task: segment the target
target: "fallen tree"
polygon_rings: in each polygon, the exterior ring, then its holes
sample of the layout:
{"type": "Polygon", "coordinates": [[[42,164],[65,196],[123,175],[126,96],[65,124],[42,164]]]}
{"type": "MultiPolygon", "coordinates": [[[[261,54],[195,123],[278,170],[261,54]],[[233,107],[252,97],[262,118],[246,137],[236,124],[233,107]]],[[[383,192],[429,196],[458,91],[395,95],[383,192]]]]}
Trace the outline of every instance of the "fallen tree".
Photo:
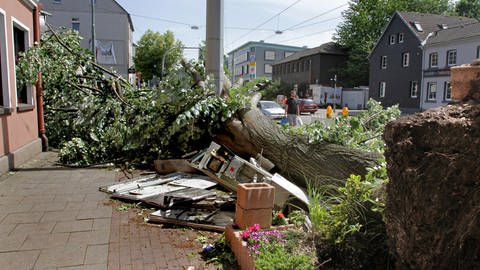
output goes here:
{"type": "Polygon", "coordinates": [[[212,84],[203,80],[203,65],[182,61],[181,65],[170,72],[157,89],[136,89],[110,71],[108,79],[102,76],[104,69],[92,63],[91,57],[86,57],[87,52],[80,49],[73,32],[62,35],[51,31],[40,49],[27,52],[21,61],[25,78],[35,78],[33,70],[48,73],[45,89],[45,110],[51,118],[47,119],[47,127],[55,134],[60,150],[60,160],[66,163],[80,165],[109,161],[134,164],[152,164],[154,159],[177,158],[194,150],[205,149],[212,139],[228,147],[239,155],[247,158],[261,154],[275,164],[278,172],[297,183],[304,186],[306,180],[325,183],[348,178],[350,174],[364,175],[367,167],[372,167],[378,163],[379,154],[351,147],[352,141],[362,144],[368,144],[374,141],[386,122],[395,114],[390,115],[371,128],[367,129],[371,119],[363,121],[340,118],[329,126],[318,123],[306,128],[284,129],[260,113],[256,106],[260,96],[257,91],[228,83],[224,85],[223,96],[215,96],[212,84]],[[74,60],[76,67],[64,68],[74,60]],[[54,54],[56,62],[48,62],[54,54]],[[59,111],[63,114],[61,118],[55,118],[59,111]],[[36,68],[25,71],[33,64],[36,68]],[[355,134],[351,139],[349,133],[355,134]]]}

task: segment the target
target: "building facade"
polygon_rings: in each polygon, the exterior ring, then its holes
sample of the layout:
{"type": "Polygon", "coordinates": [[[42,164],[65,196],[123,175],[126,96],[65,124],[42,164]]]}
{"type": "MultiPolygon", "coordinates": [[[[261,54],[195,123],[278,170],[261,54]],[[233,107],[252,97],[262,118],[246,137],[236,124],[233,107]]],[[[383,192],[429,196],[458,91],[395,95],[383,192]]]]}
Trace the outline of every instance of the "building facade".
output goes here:
{"type": "Polygon", "coordinates": [[[332,86],[332,80],[335,76],[336,70],[345,65],[348,57],[347,51],[334,42],[328,42],[318,47],[298,52],[282,60],[276,61],[273,65],[273,80],[281,80],[282,82],[292,86],[296,84],[300,93],[303,96],[311,96],[311,94],[305,92],[309,89],[309,85],[313,84],[327,86],[332,86]]]}
{"type": "Polygon", "coordinates": [[[228,68],[231,74],[231,78],[233,81],[237,81],[241,78],[245,81],[251,81],[257,78],[264,77],[270,80],[272,79],[272,64],[277,61],[289,56],[299,51],[305,50],[307,48],[259,42],[253,42],[251,41],[228,53],[228,68]]]}
{"type": "Polygon", "coordinates": [[[40,22],[34,22],[34,16],[37,5],[36,1],[28,0],[10,0],[6,1],[0,1],[0,120],[1,124],[0,133],[0,174],[17,167],[40,152],[42,148],[41,141],[39,138],[38,120],[36,104],[36,90],[33,85],[29,85],[22,87],[17,82],[15,70],[16,62],[20,52],[24,51],[33,45],[34,39],[35,25],[40,22]]]}
{"type": "Polygon", "coordinates": [[[480,23],[473,23],[434,32],[427,40],[424,46],[423,65],[423,79],[421,97],[421,109],[423,110],[444,105],[451,101],[450,67],[470,63],[475,59],[480,58],[480,23]]]}
{"type": "MultiPolygon", "coordinates": [[[[131,83],[134,79],[134,74],[129,74],[128,69],[133,66],[133,33],[134,29],[131,18],[128,12],[114,0],[103,0],[101,1],[95,1],[95,25],[96,55],[97,63],[108,69],[114,70],[120,75],[125,78],[129,78],[131,83]]],[[[91,4],[91,0],[41,0],[44,10],[51,14],[47,22],[56,27],[64,27],[73,29],[79,32],[83,39],[81,43],[82,48],[92,49],[91,4]]]]}
{"type": "Polygon", "coordinates": [[[441,30],[475,22],[477,20],[462,17],[448,16],[411,12],[395,12],[376,44],[370,55],[369,79],[370,97],[381,102],[385,106],[390,106],[398,104],[403,113],[419,112],[422,108],[421,88],[423,84],[423,65],[422,63],[424,56],[423,46],[431,33],[441,30]]]}

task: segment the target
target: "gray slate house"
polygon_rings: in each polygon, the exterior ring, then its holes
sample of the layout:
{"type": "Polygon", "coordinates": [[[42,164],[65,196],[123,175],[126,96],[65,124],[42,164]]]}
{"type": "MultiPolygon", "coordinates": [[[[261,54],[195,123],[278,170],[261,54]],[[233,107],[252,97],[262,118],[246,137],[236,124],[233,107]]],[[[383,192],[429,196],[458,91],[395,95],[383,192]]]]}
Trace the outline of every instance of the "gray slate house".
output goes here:
{"type": "Polygon", "coordinates": [[[423,82],[423,66],[422,61],[424,57],[423,47],[428,37],[437,31],[477,22],[477,20],[463,17],[449,16],[411,12],[395,12],[370,55],[369,82],[370,91],[369,92],[370,97],[381,102],[385,106],[389,106],[398,104],[403,113],[409,113],[416,112],[421,110],[422,100],[420,88],[423,82]]]}
{"type": "Polygon", "coordinates": [[[299,51],[305,50],[307,48],[260,42],[250,41],[228,53],[228,68],[232,74],[231,76],[233,81],[237,81],[241,78],[245,81],[251,81],[257,78],[264,77],[270,80],[272,79],[272,65],[274,62],[289,56],[299,51]]]}
{"type": "MultiPolygon", "coordinates": [[[[134,78],[134,74],[128,74],[128,68],[133,66],[133,36],[134,27],[129,13],[120,5],[114,0],[96,0],[95,11],[95,26],[96,52],[97,62],[106,68],[115,70],[120,75],[125,78],[129,78],[131,83],[134,78]]],[[[91,0],[41,0],[44,10],[52,15],[46,20],[50,24],[56,27],[62,27],[71,28],[79,32],[83,39],[81,43],[82,48],[91,49],[92,36],[91,19],[91,0]]]]}
{"type": "Polygon", "coordinates": [[[310,84],[317,84],[325,86],[332,86],[332,79],[337,69],[345,65],[348,57],[348,52],[338,44],[333,42],[328,42],[317,47],[296,53],[282,60],[276,61],[273,65],[273,80],[281,80],[282,82],[292,86],[296,84],[298,85],[299,92],[304,96],[310,96],[312,95],[306,92],[310,84]]]}
{"type": "Polygon", "coordinates": [[[423,73],[423,77],[421,97],[421,109],[423,110],[444,105],[451,101],[450,67],[458,65],[467,64],[480,57],[480,22],[473,23],[437,31],[430,35],[424,46],[423,73]]]}

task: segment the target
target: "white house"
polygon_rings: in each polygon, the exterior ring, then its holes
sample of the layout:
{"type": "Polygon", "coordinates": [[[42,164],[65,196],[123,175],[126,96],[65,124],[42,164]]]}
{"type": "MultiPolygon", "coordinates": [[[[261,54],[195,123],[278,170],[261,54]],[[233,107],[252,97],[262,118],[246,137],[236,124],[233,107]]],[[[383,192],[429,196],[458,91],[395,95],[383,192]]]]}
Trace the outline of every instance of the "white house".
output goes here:
{"type": "Polygon", "coordinates": [[[480,56],[480,22],[476,22],[445,29],[430,33],[423,47],[423,76],[421,96],[421,109],[424,110],[445,105],[451,101],[450,67],[470,63],[480,56]]]}

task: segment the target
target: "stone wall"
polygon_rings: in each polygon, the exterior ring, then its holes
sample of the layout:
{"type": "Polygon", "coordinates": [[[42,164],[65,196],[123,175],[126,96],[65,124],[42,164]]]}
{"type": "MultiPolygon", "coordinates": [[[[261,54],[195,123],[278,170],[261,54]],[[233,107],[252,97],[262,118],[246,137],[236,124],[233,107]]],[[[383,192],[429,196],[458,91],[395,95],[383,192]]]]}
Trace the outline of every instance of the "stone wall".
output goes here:
{"type": "Polygon", "coordinates": [[[480,67],[476,64],[452,68],[452,83],[454,102],[447,106],[404,117],[387,125],[384,135],[387,147],[385,153],[390,181],[387,188],[386,224],[390,246],[396,257],[397,269],[480,269],[480,67]]]}

